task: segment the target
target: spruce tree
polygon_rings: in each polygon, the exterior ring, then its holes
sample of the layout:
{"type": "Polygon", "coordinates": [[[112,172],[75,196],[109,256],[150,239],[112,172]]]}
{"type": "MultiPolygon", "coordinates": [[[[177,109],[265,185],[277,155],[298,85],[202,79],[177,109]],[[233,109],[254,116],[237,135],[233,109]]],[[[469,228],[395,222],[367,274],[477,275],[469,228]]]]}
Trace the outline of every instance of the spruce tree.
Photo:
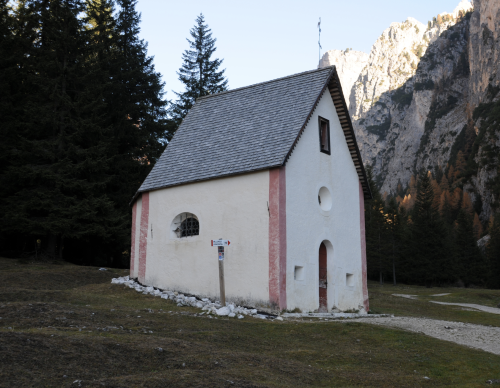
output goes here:
{"type": "Polygon", "coordinates": [[[398,205],[394,197],[390,198],[386,211],[387,215],[386,219],[389,243],[389,256],[392,263],[392,273],[393,285],[396,285],[396,267],[399,270],[402,241],[404,236],[405,219],[401,217],[401,213],[398,205]]]}
{"type": "Polygon", "coordinates": [[[17,125],[17,119],[21,115],[20,108],[23,104],[22,93],[23,77],[20,68],[23,57],[23,42],[18,31],[17,19],[12,14],[12,9],[9,0],[0,0],[0,91],[0,112],[2,112],[2,129],[0,132],[0,200],[6,195],[8,188],[3,181],[4,173],[11,164],[12,153],[12,148],[15,148],[17,125]]]}
{"type": "Polygon", "coordinates": [[[368,273],[371,278],[378,278],[381,284],[384,282],[384,278],[389,269],[388,260],[388,252],[390,248],[388,241],[388,232],[386,220],[384,214],[384,203],[377,187],[373,179],[373,173],[370,165],[366,169],[368,179],[373,198],[369,201],[365,201],[365,227],[366,241],[367,261],[368,273]]]}
{"type": "Polygon", "coordinates": [[[488,259],[489,269],[488,283],[488,287],[498,289],[500,289],[500,214],[497,213],[492,223],[491,223],[489,232],[490,238],[486,251],[488,259]]]}
{"type": "Polygon", "coordinates": [[[110,152],[110,127],[102,124],[107,112],[104,99],[106,84],[101,82],[105,78],[94,64],[100,60],[89,52],[89,36],[84,27],[84,21],[80,16],[85,9],[79,0],[31,0],[20,4],[19,15],[37,26],[34,38],[26,53],[26,61],[22,64],[26,70],[26,100],[23,115],[19,120],[21,130],[17,132],[17,147],[11,167],[6,172],[7,183],[12,190],[2,203],[2,229],[7,232],[22,235],[29,239],[41,238],[43,247],[51,257],[62,257],[63,247],[73,244],[74,250],[78,252],[86,251],[87,257],[96,255],[103,243],[123,229],[123,219],[107,192],[113,173],[113,158],[110,152]]]}
{"type": "Polygon", "coordinates": [[[5,0],[0,0],[0,55],[0,83],[4,89],[0,99],[0,107],[5,111],[1,143],[0,170],[0,231],[3,239],[21,236],[16,248],[22,251],[24,246],[33,247],[35,239],[42,239],[42,247],[52,258],[70,250],[72,259],[94,260],[98,257],[120,256],[130,243],[130,199],[159,156],[169,136],[160,75],[153,70],[152,58],[146,56],[146,45],[137,38],[139,18],[134,7],[135,1],[122,0],[117,23],[114,17],[113,1],[107,0],[20,0],[14,10],[14,18],[5,0]]]}
{"type": "Polygon", "coordinates": [[[61,256],[65,238],[78,238],[110,233],[106,217],[113,212],[113,205],[106,197],[101,178],[107,165],[98,140],[102,132],[91,120],[101,102],[83,89],[92,81],[87,76],[85,52],[85,38],[82,34],[81,3],[76,0],[59,0],[49,1],[33,0],[21,3],[18,11],[21,17],[38,26],[34,39],[26,54],[27,59],[23,65],[28,75],[25,82],[26,94],[23,116],[18,118],[21,130],[17,132],[17,150],[12,156],[12,163],[5,176],[9,186],[12,190],[2,204],[2,227],[5,231],[41,238],[50,256],[61,256]]]}
{"type": "Polygon", "coordinates": [[[447,249],[447,237],[446,230],[439,216],[437,209],[433,206],[434,200],[434,195],[429,174],[421,174],[421,178],[419,181],[419,188],[416,200],[412,219],[411,230],[412,254],[412,268],[416,282],[429,286],[448,280],[449,264],[449,253],[447,249]]]}
{"type": "Polygon", "coordinates": [[[471,215],[464,209],[460,209],[456,223],[455,238],[455,255],[454,266],[456,267],[458,276],[464,283],[467,286],[472,284],[477,285],[482,285],[487,268],[479,248],[477,245],[471,215]]]}
{"type": "Polygon", "coordinates": [[[114,102],[114,110],[118,127],[117,140],[118,152],[122,159],[122,163],[126,164],[127,176],[122,176],[121,180],[126,186],[131,188],[133,192],[128,191],[129,197],[135,192],[163,151],[166,143],[173,135],[172,124],[166,117],[166,107],[167,103],[164,99],[164,84],[161,80],[161,74],[156,72],[152,57],[147,55],[147,44],[139,38],[139,29],[140,17],[135,8],[137,0],[118,0],[119,9],[116,26],[116,55],[113,76],[118,88],[114,102]]]}
{"type": "Polygon", "coordinates": [[[179,79],[185,86],[185,91],[181,93],[176,93],[178,98],[176,102],[172,104],[170,111],[171,116],[175,123],[176,127],[178,127],[193,105],[198,97],[225,91],[228,89],[228,82],[224,75],[225,70],[218,70],[223,61],[222,59],[210,59],[216,50],[215,44],[216,39],[212,37],[212,33],[205,21],[203,14],[200,14],[196,20],[196,25],[189,31],[193,40],[187,39],[191,50],[186,50],[183,54],[183,64],[178,73],[179,79]]]}

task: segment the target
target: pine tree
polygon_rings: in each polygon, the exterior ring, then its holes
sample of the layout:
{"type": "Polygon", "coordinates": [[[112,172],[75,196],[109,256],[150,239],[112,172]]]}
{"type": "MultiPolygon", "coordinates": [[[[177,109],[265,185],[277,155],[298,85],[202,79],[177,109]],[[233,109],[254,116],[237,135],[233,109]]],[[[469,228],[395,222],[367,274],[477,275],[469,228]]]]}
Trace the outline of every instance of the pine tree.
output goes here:
{"type": "Polygon", "coordinates": [[[166,120],[166,108],[167,102],[163,100],[164,92],[164,84],[161,80],[161,74],[156,72],[153,62],[153,57],[147,56],[147,45],[144,41],[139,39],[139,29],[140,17],[135,8],[138,0],[116,0],[121,9],[118,14],[116,30],[117,38],[117,50],[115,62],[118,65],[113,74],[117,79],[122,90],[117,97],[120,109],[117,115],[121,123],[125,125],[128,136],[135,137],[133,142],[127,137],[126,144],[132,144],[133,150],[126,150],[133,153],[133,159],[145,158],[149,164],[153,164],[161,154],[167,141],[171,139],[172,135],[170,122],[166,120]]]}
{"type": "Polygon", "coordinates": [[[163,99],[164,94],[163,90],[164,84],[161,80],[161,76],[155,69],[152,57],[147,56],[147,46],[144,41],[139,39],[140,16],[135,9],[136,0],[117,0],[119,8],[116,21],[112,26],[104,20],[102,27],[113,29],[104,47],[111,45],[112,50],[106,53],[109,59],[109,69],[103,68],[103,74],[109,71],[108,92],[105,96],[109,112],[106,116],[107,123],[112,129],[111,151],[114,156],[114,175],[108,190],[109,195],[124,216],[124,225],[121,245],[129,243],[130,209],[128,205],[134,193],[139,187],[164,149],[166,142],[170,139],[172,134],[170,121],[166,120],[166,103],[163,99]]]}
{"type": "Polygon", "coordinates": [[[474,235],[475,239],[478,240],[480,239],[483,233],[483,228],[481,223],[479,219],[479,217],[477,213],[474,213],[473,225],[474,235]]]}
{"type": "Polygon", "coordinates": [[[429,175],[422,173],[422,177],[419,181],[419,188],[417,196],[411,225],[412,257],[415,276],[417,282],[429,286],[449,279],[448,267],[448,252],[446,248],[447,237],[446,230],[440,218],[437,210],[433,205],[434,199],[434,195],[429,175]]]}
{"type": "Polygon", "coordinates": [[[185,86],[185,91],[181,93],[175,93],[179,99],[173,104],[170,110],[171,117],[174,121],[177,128],[192,107],[198,97],[225,91],[228,89],[228,82],[224,75],[225,70],[218,70],[223,61],[222,59],[210,59],[216,50],[215,44],[216,39],[212,37],[212,33],[205,21],[203,14],[200,14],[196,20],[196,25],[189,31],[193,40],[187,39],[191,50],[186,50],[183,54],[183,64],[178,73],[179,79],[185,86]]]}
{"type": "Polygon", "coordinates": [[[367,261],[368,273],[371,278],[378,277],[381,284],[384,282],[384,278],[389,269],[387,252],[389,252],[387,226],[384,213],[384,203],[377,187],[373,179],[373,173],[370,165],[366,170],[369,183],[373,198],[369,201],[365,201],[365,223],[366,239],[367,261]]]}
{"type": "Polygon", "coordinates": [[[470,195],[466,192],[468,191],[463,191],[462,201],[461,206],[461,208],[465,210],[469,216],[473,216],[474,212],[474,208],[472,202],[470,198],[470,195]]]}
{"type": "Polygon", "coordinates": [[[434,200],[433,207],[437,209],[439,208],[441,200],[441,188],[436,179],[431,179],[431,183],[433,190],[434,196],[434,200]]]}
{"type": "Polygon", "coordinates": [[[24,115],[18,118],[22,128],[17,134],[19,147],[6,174],[9,186],[16,189],[2,202],[2,228],[8,232],[41,237],[50,256],[61,256],[65,238],[86,238],[97,235],[105,236],[112,232],[115,215],[114,207],[105,194],[104,188],[109,166],[106,155],[99,140],[104,133],[93,121],[103,103],[85,88],[93,83],[88,74],[82,20],[79,16],[83,10],[80,2],[76,0],[57,0],[51,1],[33,0],[20,3],[18,12],[21,17],[38,26],[33,42],[26,54],[27,59],[23,65],[28,75],[25,82],[27,91],[24,115]]]}
{"type": "MultiPolygon", "coordinates": [[[[15,192],[15,188],[9,185],[6,174],[14,163],[13,156],[19,145],[17,133],[20,129],[18,119],[22,114],[22,108],[26,104],[23,97],[24,73],[23,66],[24,48],[32,39],[24,39],[23,35],[19,33],[19,20],[15,17],[9,0],[0,0],[0,91],[0,112],[2,112],[2,128],[0,132],[0,201],[15,192]]],[[[5,247],[13,238],[3,233],[0,226],[0,246],[5,247]]],[[[0,212],[0,221],[3,222],[4,217],[0,212]]]]}
{"type": "Polygon", "coordinates": [[[146,45],[137,38],[139,18],[134,7],[136,2],[122,0],[117,23],[114,17],[114,2],[110,0],[32,0],[20,0],[13,11],[0,0],[0,32],[3,36],[0,45],[0,84],[4,88],[0,103],[5,111],[0,150],[5,150],[0,157],[0,229],[2,239],[20,236],[16,250],[22,250],[24,245],[32,246],[35,239],[42,239],[42,247],[51,257],[62,256],[63,250],[88,261],[100,257],[120,256],[130,241],[130,199],[160,154],[169,137],[160,77],[146,53],[146,45]]]}
{"type": "Polygon", "coordinates": [[[500,215],[497,214],[492,221],[489,229],[490,239],[486,249],[488,260],[489,270],[488,283],[488,287],[493,288],[500,289],[500,215]]]}
{"type": "Polygon", "coordinates": [[[469,213],[462,208],[459,212],[456,224],[457,224],[455,234],[455,261],[454,263],[458,271],[457,275],[463,281],[465,285],[475,284],[476,285],[481,285],[484,280],[483,276],[486,271],[486,264],[477,245],[473,227],[473,220],[469,213]]]}
{"type": "Polygon", "coordinates": [[[9,0],[0,0],[0,91],[0,110],[2,113],[2,129],[0,132],[0,198],[5,197],[8,187],[2,181],[3,174],[11,163],[11,155],[12,149],[16,147],[17,118],[21,115],[20,108],[23,104],[22,93],[23,77],[21,69],[23,57],[23,40],[18,32],[17,20],[12,14],[13,11],[9,0]]]}
{"type": "Polygon", "coordinates": [[[401,217],[399,207],[394,197],[391,197],[386,210],[387,214],[386,220],[388,232],[389,244],[389,253],[392,263],[392,274],[393,284],[396,285],[396,269],[398,266],[398,272],[400,261],[402,241],[404,237],[404,226],[405,219],[401,217]]]}

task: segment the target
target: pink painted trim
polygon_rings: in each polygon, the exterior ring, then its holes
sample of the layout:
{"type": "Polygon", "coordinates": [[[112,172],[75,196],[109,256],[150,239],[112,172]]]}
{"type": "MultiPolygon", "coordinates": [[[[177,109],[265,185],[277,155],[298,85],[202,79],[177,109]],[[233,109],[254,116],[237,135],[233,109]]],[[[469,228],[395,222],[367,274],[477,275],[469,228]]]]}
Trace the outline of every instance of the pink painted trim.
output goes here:
{"type": "Polygon", "coordinates": [[[369,301],[367,285],[367,265],[366,248],[365,225],[364,195],[363,188],[359,180],[359,193],[360,215],[360,225],[361,247],[362,271],[362,281],[363,301],[364,307],[367,312],[369,311],[369,301]]]}
{"type": "Polygon", "coordinates": [[[132,212],[132,220],[131,241],[131,245],[130,264],[130,277],[134,277],[135,252],[136,229],[137,207],[137,201],[133,203],[132,212]]]}
{"type": "Polygon", "coordinates": [[[269,169],[270,184],[269,185],[269,296],[270,302],[275,304],[280,309],[286,309],[286,180],[285,167],[269,169]]]}
{"type": "Polygon", "coordinates": [[[145,279],[146,269],[147,245],[148,226],[149,216],[149,192],[144,192],[146,193],[142,193],[142,199],[140,227],[139,250],[139,261],[138,276],[139,282],[144,283],[145,279]]]}
{"type": "Polygon", "coordinates": [[[279,194],[279,209],[280,251],[279,259],[280,265],[280,271],[279,275],[280,283],[280,296],[279,303],[280,309],[286,309],[287,305],[286,294],[286,272],[287,262],[286,219],[286,178],[285,165],[279,169],[279,183],[280,187],[279,194]]]}

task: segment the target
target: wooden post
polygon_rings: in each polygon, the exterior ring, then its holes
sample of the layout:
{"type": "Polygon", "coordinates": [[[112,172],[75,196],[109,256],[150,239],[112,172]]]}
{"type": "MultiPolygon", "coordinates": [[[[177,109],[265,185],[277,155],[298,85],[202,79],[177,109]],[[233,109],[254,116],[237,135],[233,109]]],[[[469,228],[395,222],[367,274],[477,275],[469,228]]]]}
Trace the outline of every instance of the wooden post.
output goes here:
{"type": "Polygon", "coordinates": [[[220,298],[221,304],[222,306],[226,306],[225,297],[225,290],[224,269],[224,247],[218,247],[219,268],[219,272],[220,294],[220,298]]]}
{"type": "Polygon", "coordinates": [[[221,305],[226,307],[225,296],[225,292],[224,273],[224,262],[223,260],[219,260],[219,272],[220,292],[221,305]]]}
{"type": "Polygon", "coordinates": [[[226,306],[225,295],[225,290],[224,267],[224,246],[228,246],[232,243],[228,240],[224,240],[221,238],[217,240],[211,240],[211,246],[218,246],[219,275],[220,293],[220,301],[222,306],[226,306]]]}

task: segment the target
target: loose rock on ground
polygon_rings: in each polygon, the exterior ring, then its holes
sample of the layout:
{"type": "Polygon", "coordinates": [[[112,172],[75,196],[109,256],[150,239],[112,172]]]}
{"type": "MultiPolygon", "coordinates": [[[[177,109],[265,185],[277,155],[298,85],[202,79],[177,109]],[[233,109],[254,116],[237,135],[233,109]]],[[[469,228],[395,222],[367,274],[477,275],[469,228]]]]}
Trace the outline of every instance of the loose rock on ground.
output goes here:
{"type": "Polygon", "coordinates": [[[254,318],[267,319],[275,319],[277,316],[258,313],[257,309],[253,309],[235,305],[230,303],[225,306],[222,306],[219,301],[213,301],[208,298],[199,298],[195,296],[188,296],[175,291],[163,290],[150,286],[144,286],[140,284],[135,280],[130,278],[128,275],[124,277],[116,278],[112,279],[111,283],[116,284],[122,284],[142,293],[160,297],[163,299],[172,300],[179,306],[189,306],[202,309],[206,313],[218,316],[224,316],[241,319],[245,316],[253,316],[254,318]]]}

